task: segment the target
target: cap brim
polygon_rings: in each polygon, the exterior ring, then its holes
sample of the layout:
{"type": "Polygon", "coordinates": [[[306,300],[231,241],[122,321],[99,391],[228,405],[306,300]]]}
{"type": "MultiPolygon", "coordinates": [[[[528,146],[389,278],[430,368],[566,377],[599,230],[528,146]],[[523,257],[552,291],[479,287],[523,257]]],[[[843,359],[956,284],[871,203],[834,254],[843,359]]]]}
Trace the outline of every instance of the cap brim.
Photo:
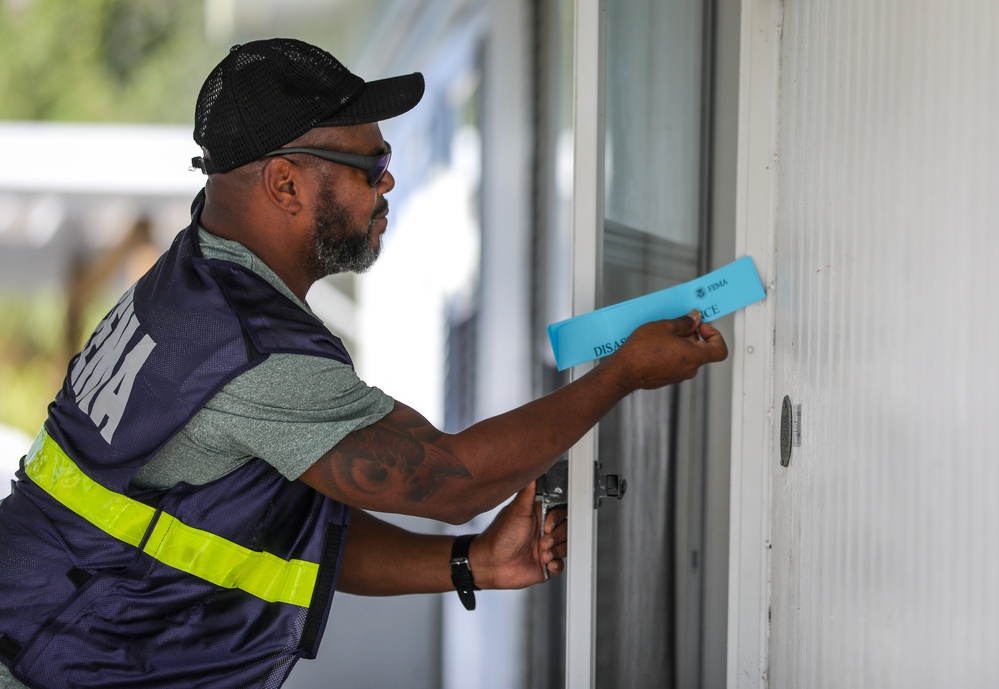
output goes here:
{"type": "Polygon", "coordinates": [[[424,78],[421,73],[405,75],[367,82],[358,95],[345,106],[341,108],[332,115],[319,122],[316,126],[348,126],[381,121],[403,114],[417,105],[422,98],[425,88],[424,78]]]}

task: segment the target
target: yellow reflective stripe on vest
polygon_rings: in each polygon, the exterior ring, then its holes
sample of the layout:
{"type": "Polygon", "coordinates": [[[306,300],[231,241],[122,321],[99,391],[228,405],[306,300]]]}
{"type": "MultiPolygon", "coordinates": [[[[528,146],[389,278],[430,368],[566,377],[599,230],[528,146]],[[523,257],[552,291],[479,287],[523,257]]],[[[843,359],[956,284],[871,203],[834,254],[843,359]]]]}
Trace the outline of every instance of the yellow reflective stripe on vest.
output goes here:
{"type": "MultiPolygon", "coordinates": [[[[281,602],[306,607],[310,605],[319,567],[317,563],[294,559],[286,560],[270,553],[251,550],[217,535],[185,524],[175,517],[164,512],[160,514],[143,550],[158,561],[224,588],[237,588],[269,602],[281,602]]],[[[108,489],[88,477],[42,428],[26,460],[26,473],[41,488],[59,502],[106,533],[135,547],[139,546],[156,514],[154,508],[108,489]]]]}

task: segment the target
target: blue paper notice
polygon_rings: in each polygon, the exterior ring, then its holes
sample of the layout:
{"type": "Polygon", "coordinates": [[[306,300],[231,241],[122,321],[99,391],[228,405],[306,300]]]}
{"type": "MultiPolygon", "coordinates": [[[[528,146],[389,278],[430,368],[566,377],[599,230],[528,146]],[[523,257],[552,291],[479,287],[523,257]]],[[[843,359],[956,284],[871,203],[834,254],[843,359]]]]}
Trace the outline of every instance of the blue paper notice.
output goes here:
{"type": "Polygon", "coordinates": [[[766,294],[751,257],[746,256],[724,267],[689,282],[549,325],[547,329],[558,369],[563,370],[575,365],[608,355],[618,348],[637,327],[652,321],[680,317],[695,309],[700,310],[704,322],[709,322],[764,299],[766,294]]]}

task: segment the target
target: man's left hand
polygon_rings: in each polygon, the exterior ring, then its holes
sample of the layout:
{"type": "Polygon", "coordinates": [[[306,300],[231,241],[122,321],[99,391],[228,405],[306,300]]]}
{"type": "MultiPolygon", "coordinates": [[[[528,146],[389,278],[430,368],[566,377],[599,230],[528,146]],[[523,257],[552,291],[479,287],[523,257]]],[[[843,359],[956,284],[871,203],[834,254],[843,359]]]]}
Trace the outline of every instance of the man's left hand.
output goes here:
{"type": "Polygon", "coordinates": [[[482,589],[519,589],[544,581],[546,568],[549,575],[557,575],[564,571],[567,551],[567,529],[566,512],[562,509],[547,512],[543,532],[540,526],[541,504],[535,501],[535,483],[532,482],[517,494],[512,501],[503,508],[485,531],[471,543],[469,554],[470,563],[477,585],[482,589]]]}

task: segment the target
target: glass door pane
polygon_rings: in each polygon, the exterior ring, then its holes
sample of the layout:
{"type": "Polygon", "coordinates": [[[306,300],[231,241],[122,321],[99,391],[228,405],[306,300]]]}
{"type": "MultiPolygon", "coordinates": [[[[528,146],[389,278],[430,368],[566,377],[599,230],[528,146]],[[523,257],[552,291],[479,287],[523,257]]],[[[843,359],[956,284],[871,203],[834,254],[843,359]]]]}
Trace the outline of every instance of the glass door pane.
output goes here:
{"type": "MultiPolygon", "coordinates": [[[[661,390],[633,394],[616,408],[600,425],[598,457],[604,473],[619,474],[629,482],[623,501],[604,504],[599,513],[597,546],[596,687],[697,687],[699,674],[701,596],[699,561],[703,483],[699,420],[704,398],[699,381],[661,390]]],[[[705,252],[702,178],[703,120],[705,0],[621,0],[606,3],[606,60],[605,203],[602,304],[612,304],[692,279],[700,273],[705,252]]]]}

